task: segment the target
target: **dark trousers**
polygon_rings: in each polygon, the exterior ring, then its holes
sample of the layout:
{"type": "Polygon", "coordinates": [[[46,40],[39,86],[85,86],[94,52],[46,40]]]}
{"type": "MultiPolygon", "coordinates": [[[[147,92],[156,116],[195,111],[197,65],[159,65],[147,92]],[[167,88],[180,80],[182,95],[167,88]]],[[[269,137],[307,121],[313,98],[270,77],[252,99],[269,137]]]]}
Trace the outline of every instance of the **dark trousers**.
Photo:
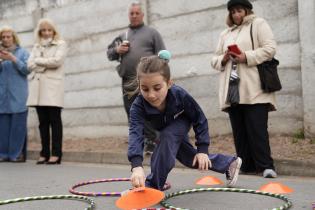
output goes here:
{"type": "Polygon", "coordinates": [[[228,111],[233,132],[234,140],[236,151],[238,156],[242,158],[242,163],[241,170],[244,172],[261,172],[265,169],[274,169],[273,158],[272,160],[269,142],[268,127],[268,113],[269,105],[267,104],[241,105],[237,105],[229,108],[228,111]]]}
{"type": "Polygon", "coordinates": [[[61,115],[61,108],[59,107],[47,106],[37,106],[36,109],[38,115],[39,123],[39,128],[42,146],[42,150],[41,150],[40,154],[42,157],[49,158],[50,156],[50,128],[52,133],[51,137],[52,141],[52,150],[51,155],[54,156],[61,157],[62,155],[62,141],[63,131],[61,115]]]}
{"type": "MultiPolygon", "coordinates": [[[[128,119],[128,123],[130,119],[130,109],[133,102],[136,99],[137,95],[138,94],[131,96],[133,97],[128,97],[128,95],[126,91],[126,83],[128,86],[128,81],[123,79],[122,85],[123,97],[123,101],[125,110],[127,114],[128,119]]],[[[154,145],[156,140],[158,137],[158,132],[154,129],[150,123],[146,121],[144,125],[144,129],[145,143],[146,144],[154,145]]]]}
{"type": "MultiPolygon", "coordinates": [[[[171,124],[162,130],[160,133],[159,141],[152,155],[151,160],[151,172],[148,176],[146,180],[146,186],[161,190],[163,187],[167,179],[169,173],[175,165],[175,160],[177,159],[184,165],[190,168],[198,168],[198,166],[193,167],[192,164],[197,151],[189,142],[188,133],[191,125],[185,117],[180,117],[171,124]]],[[[235,160],[236,157],[219,154],[209,154],[209,158],[212,163],[212,168],[208,169],[221,173],[225,173],[228,169],[231,162],[235,160]]]]}

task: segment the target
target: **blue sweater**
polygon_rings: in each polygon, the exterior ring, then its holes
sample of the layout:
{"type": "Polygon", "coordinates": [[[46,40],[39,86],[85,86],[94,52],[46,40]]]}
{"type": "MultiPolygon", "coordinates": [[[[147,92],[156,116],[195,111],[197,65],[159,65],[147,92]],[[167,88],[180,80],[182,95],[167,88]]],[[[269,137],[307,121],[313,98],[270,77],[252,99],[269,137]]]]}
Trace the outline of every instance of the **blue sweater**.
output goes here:
{"type": "Polygon", "coordinates": [[[26,101],[28,96],[28,92],[27,75],[30,73],[27,69],[27,62],[29,54],[26,50],[18,46],[14,52],[14,54],[17,59],[17,63],[13,63],[12,61],[4,60],[0,63],[0,114],[8,114],[25,112],[27,109],[26,105],[26,101]]]}
{"type": "Polygon", "coordinates": [[[210,142],[208,127],[208,122],[202,110],[195,100],[181,87],[174,85],[168,90],[166,101],[166,107],[165,112],[162,113],[157,109],[153,107],[140,95],[136,98],[131,107],[130,114],[129,143],[128,152],[128,158],[133,167],[141,166],[143,159],[143,137],[144,121],[147,120],[152,124],[153,128],[160,131],[180,116],[186,117],[191,124],[195,132],[196,144],[198,153],[204,153],[208,154],[208,149],[210,142]]]}

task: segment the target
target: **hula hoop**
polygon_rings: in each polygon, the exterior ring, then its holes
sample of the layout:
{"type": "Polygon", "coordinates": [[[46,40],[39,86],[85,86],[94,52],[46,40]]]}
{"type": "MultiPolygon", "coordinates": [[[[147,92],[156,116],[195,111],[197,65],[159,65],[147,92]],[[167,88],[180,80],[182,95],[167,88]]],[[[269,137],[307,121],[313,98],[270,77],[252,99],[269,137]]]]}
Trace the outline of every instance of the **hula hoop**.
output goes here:
{"type": "Polygon", "coordinates": [[[38,196],[30,197],[18,198],[6,200],[0,201],[0,205],[3,205],[15,203],[28,201],[43,200],[57,199],[70,200],[76,200],[83,201],[89,204],[89,206],[84,209],[87,210],[92,210],[95,208],[95,204],[94,200],[84,196],[68,195],[51,195],[49,196],[38,196]]]}
{"type": "MultiPolygon", "coordinates": [[[[121,196],[122,192],[84,192],[76,191],[75,189],[81,186],[82,186],[99,183],[110,182],[115,182],[130,181],[130,178],[112,178],[108,179],[104,179],[88,181],[76,184],[69,190],[69,192],[76,195],[91,196],[95,197],[99,196],[112,197],[117,196],[121,196]]],[[[170,189],[171,187],[170,183],[166,182],[163,188],[163,191],[170,189]]]]}
{"type": "Polygon", "coordinates": [[[108,179],[104,179],[88,181],[80,183],[77,184],[72,187],[69,191],[71,193],[76,195],[91,196],[97,197],[98,196],[121,196],[121,192],[83,192],[75,191],[75,189],[81,186],[83,186],[98,183],[111,182],[115,182],[130,181],[130,178],[112,178],[108,179]]]}
{"type": "Polygon", "coordinates": [[[275,194],[267,192],[252,190],[247,189],[229,188],[195,188],[197,189],[192,189],[180,191],[168,194],[165,197],[160,203],[163,207],[172,209],[177,210],[190,210],[184,208],[172,206],[172,205],[166,202],[167,199],[174,197],[186,194],[194,193],[199,192],[228,192],[247,193],[256,194],[261,195],[268,196],[280,199],[286,202],[282,205],[278,207],[272,208],[272,210],[281,210],[288,209],[292,206],[292,202],[286,196],[279,194],[275,194]]]}

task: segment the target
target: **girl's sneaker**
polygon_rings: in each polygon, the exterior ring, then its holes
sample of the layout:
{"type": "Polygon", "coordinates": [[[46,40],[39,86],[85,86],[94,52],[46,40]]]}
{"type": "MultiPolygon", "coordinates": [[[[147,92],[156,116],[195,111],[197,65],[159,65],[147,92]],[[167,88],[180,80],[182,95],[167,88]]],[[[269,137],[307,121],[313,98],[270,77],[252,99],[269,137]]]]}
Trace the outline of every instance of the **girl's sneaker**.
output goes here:
{"type": "Polygon", "coordinates": [[[226,174],[227,184],[226,182],[227,187],[234,187],[237,181],[241,165],[242,165],[242,159],[239,157],[236,158],[230,165],[228,170],[227,170],[225,174],[226,174]]]}

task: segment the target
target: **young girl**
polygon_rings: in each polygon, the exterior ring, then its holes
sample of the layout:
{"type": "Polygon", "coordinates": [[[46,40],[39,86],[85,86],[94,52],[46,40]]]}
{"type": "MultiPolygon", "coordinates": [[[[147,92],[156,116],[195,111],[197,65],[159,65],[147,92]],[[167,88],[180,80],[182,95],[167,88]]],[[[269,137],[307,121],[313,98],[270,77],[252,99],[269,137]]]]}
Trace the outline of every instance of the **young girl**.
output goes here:
{"type": "Polygon", "coordinates": [[[128,151],[128,158],[131,163],[132,171],[131,181],[134,188],[146,186],[162,190],[168,175],[174,166],[176,158],[187,167],[202,170],[211,170],[226,174],[228,187],[234,186],[237,180],[239,171],[242,161],[240,158],[218,154],[208,154],[209,141],[208,124],[206,117],[197,102],[182,88],[173,84],[170,78],[170,69],[168,64],[169,56],[169,51],[160,51],[158,56],[143,57],[137,67],[137,77],[140,93],[137,97],[132,105],[130,112],[129,144],[128,151]],[[145,179],[145,174],[142,166],[143,158],[143,130],[145,121],[149,121],[155,129],[159,131],[159,140],[151,158],[151,172],[145,179]],[[195,132],[197,150],[189,143],[188,133],[192,125],[195,132]]]}

